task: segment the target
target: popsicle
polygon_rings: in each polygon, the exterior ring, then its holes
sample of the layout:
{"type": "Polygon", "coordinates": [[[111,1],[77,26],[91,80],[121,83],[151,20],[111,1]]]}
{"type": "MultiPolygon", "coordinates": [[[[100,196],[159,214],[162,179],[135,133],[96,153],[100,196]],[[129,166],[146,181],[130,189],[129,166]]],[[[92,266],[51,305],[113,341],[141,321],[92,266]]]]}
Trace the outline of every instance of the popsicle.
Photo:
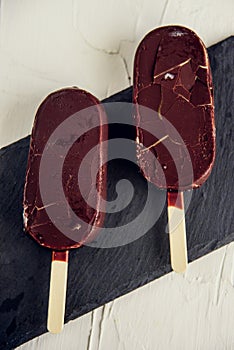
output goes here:
{"type": "Polygon", "coordinates": [[[135,118],[137,138],[137,155],[138,163],[145,178],[161,189],[167,190],[168,206],[168,219],[171,261],[172,269],[178,272],[183,272],[187,265],[187,250],[183,191],[197,188],[205,182],[211,173],[215,157],[215,131],[213,90],[211,72],[206,48],[200,38],[190,29],[180,26],[164,26],[156,29],[147,34],[139,45],[135,56],[134,71],[133,99],[136,105],[135,118]],[[153,152],[155,159],[154,165],[149,159],[149,152],[153,152]],[[150,114],[148,109],[154,112],[150,114]]]}
{"type": "Polygon", "coordinates": [[[68,260],[68,250],[80,247],[83,243],[93,239],[104,222],[104,212],[100,210],[99,205],[100,198],[97,193],[105,199],[106,187],[106,167],[103,161],[107,152],[105,142],[108,134],[106,116],[104,110],[97,99],[89,93],[74,87],[75,88],[67,88],[51,93],[42,103],[37,111],[32,131],[23,200],[25,229],[41,246],[52,249],[52,259],[47,329],[53,333],[61,332],[64,322],[68,260]],[[86,167],[86,175],[82,184],[82,192],[78,179],[78,171],[84,157],[97,144],[100,151],[86,167]],[[96,177],[93,181],[92,172],[93,167],[101,168],[96,177]],[[87,197],[92,198],[92,208],[86,201],[87,197]]]}

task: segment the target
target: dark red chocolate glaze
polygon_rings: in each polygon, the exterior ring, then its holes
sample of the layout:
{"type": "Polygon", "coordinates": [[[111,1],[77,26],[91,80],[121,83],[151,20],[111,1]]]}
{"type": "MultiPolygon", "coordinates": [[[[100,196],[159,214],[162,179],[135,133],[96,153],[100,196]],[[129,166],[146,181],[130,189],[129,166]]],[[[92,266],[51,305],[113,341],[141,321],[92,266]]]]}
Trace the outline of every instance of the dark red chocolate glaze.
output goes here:
{"type": "Polygon", "coordinates": [[[171,190],[184,190],[198,187],[204,183],[210,174],[215,158],[215,135],[213,94],[211,73],[207,53],[204,45],[197,35],[189,29],[179,26],[166,26],[154,30],[147,35],[140,44],[135,55],[134,72],[134,94],[133,99],[136,104],[137,148],[137,155],[139,164],[144,175],[148,180],[160,188],[171,190]],[[143,129],[140,105],[150,108],[159,114],[151,119],[150,123],[160,123],[159,128],[165,128],[166,141],[142,152],[141,144],[148,148],[158,140],[143,129]],[[165,120],[170,122],[180,134],[184,144],[175,139],[165,126],[165,120]],[[166,182],[162,179],[162,171],[158,171],[156,166],[148,160],[148,152],[153,152],[164,171],[166,182]],[[185,158],[191,159],[193,177],[183,169],[185,158]],[[177,168],[181,169],[183,174],[179,179],[177,168]],[[173,149],[175,157],[170,155],[169,149],[173,149]],[[185,150],[187,146],[187,157],[185,150]]]}
{"type": "Polygon", "coordinates": [[[183,192],[179,191],[175,191],[173,192],[168,192],[167,201],[168,199],[168,206],[176,207],[176,208],[184,210],[184,205],[183,192]]]}
{"type": "MultiPolygon", "coordinates": [[[[32,132],[24,193],[24,212],[25,226],[26,230],[39,244],[57,251],[80,247],[81,243],[71,239],[64,234],[56,227],[48,216],[42,200],[39,185],[39,169],[43,151],[47,142],[51,135],[60,124],[75,113],[92,106],[94,111],[87,122],[90,130],[79,138],[75,136],[79,130],[79,125],[77,125],[77,130],[71,130],[72,140],[71,147],[63,163],[62,178],[62,183],[64,192],[66,199],[74,213],[85,222],[91,224],[95,224],[95,227],[101,227],[104,221],[104,213],[98,210],[98,198],[94,208],[88,206],[85,200],[82,196],[78,184],[78,170],[84,156],[96,145],[100,145],[100,157],[92,160],[92,164],[88,165],[88,171],[83,190],[88,195],[96,198],[91,187],[92,183],[91,172],[91,167],[94,163],[100,168],[102,152],[107,152],[106,147],[102,145],[102,141],[106,141],[108,136],[106,115],[98,100],[90,94],[77,88],[67,88],[55,92],[51,94],[43,101],[38,110],[36,115],[32,132]],[[91,128],[96,123],[105,124],[99,127],[91,128]]],[[[101,196],[105,199],[106,189],[106,166],[103,166],[99,172],[96,179],[96,187],[101,196]]],[[[64,213],[60,212],[60,203],[50,203],[55,206],[56,220],[58,222],[64,220],[64,213]]],[[[97,230],[92,230],[92,232],[81,232],[82,238],[82,242],[89,241],[96,235],[97,230]]],[[[51,161],[51,169],[55,168],[59,155],[55,155],[51,161]]],[[[57,175],[48,171],[48,177],[57,175]]],[[[63,260],[66,253],[61,251],[63,260]]],[[[69,225],[74,225],[71,218],[69,225]]]]}
{"type": "Polygon", "coordinates": [[[52,251],[52,261],[57,261],[68,262],[68,251],[66,250],[62,250],[64,251],[52,251]]]}

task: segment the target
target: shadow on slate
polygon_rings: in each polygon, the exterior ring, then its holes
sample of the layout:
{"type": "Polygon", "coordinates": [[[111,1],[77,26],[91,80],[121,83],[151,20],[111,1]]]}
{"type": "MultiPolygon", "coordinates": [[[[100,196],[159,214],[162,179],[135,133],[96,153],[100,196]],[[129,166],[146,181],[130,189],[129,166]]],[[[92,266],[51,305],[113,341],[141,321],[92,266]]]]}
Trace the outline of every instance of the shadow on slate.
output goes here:
{"type": "MultiPolygon", "coordinates": [[[[0,349],[11,349],[47,331],[46,327],[50,272],[51,251],[41,247],[23,231],[22,210],[22,198],[29,143],[29,136],[0,150],[0,193],[1,197],[0,212],[0,349]]],[[[153,187],[155,202],[164,200],[164,211],[155,225],[147,234],[130,244],[112,249],[99,249],[86,246],[70,252],[69,271],[66,311],[66,323],[89,311],[171,271],[169,253],[168,237],[166,233],[167,219],[164,192],[153,187]]],[[[217,156],[213,171],[207,182],[199,189],[193,191],[192,200],[186,214],[189,260],[194,260],[234,240],[234,221],[233,187],[234,141],[233,133],[234,127],[233,104],[234,98],[233,93],[234,39],[230,37],[208,49],[213,75],[215,94],[217,138],[217,156]]],[[[130,204],[121,212],[106,217],[106,227],[119,226],[138,214],[146,199],[147,184],[136,165],[125,160],[118,159],[110,162],[108,166],[108,199],[114,199],[116,195],[115,185],[120,179],[127,178],[131,181],[135,188],[134,196],[130,204]]],[[[134,139],[135,132],[133,127],[118,124],[110,126],[110,138],[121,137],[134,139]]],[[[132,87],[105,100],[104,102],[132,102],[132,87]]],[[[156,213],[153,204],[150,210],[142,221],[140,229],[144,229],[147,219],[156,213]]],[[[119,110],[120,118],[132,118],[119,110]]]]}

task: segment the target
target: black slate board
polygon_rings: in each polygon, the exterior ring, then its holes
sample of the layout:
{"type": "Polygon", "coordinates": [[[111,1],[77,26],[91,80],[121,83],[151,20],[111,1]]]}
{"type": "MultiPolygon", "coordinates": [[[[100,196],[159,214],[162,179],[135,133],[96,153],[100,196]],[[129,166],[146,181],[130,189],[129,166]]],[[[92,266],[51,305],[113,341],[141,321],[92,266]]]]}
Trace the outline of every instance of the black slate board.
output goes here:
{"type": "MultiPolygon", "coordinates": [[[[23,231],[22,212],[22,198],[29,141],[29,136],[1,150],[0,151],[0,271],[0,349],[11,349],[41,334],[46,332],[47,304],[48,300],[51,252],[39,246],[23,231]]],[[[233,192],[234,136],[233,95],[234,39],[231,37],[208,49],[213,75],[215,94],[217,138],[217,154],[215,166],[209,179],[201,188],[193,192],[192,200],[186,215],[189,258],[191,261],[234,240],[234,215],[233,192]]],[[[107,302],[171,271],[170,267],[168,238],[165,232],[167,221],[166,207],[159,220],[147,234],[130,244],[118,248],[102,249],[83,247],[70,253],[68,288],[67,293],[66,322],[75,318],[107,302]]],[[[126,218],[133,218],[144,201],[147,184],[135,165],[123,160],[114,160],[109,165],[108,199],[113,199],[115,195],[115,185],[120,178],[128,178],[134,185],[136,190],[131,204],[122,212],[107,216],[106,226],[124,223],[126,218]]],[[[110,137],[123,137],[134,138],[134,128],[118,125],[110,125],[110,137]]],[[[132,97],[132,87],[109,98],[104,102],[122,101],[130,102],[132,97]]],[[[142,222],[142,229],[150,216],[155,215],[153,206],[142,222]]],[[[154,189],[155,202],[162,199],[162,192],[154,189]]],[[[128,119],[132,116],[121,110],[120,105],[119,116],[128,119]]]]}

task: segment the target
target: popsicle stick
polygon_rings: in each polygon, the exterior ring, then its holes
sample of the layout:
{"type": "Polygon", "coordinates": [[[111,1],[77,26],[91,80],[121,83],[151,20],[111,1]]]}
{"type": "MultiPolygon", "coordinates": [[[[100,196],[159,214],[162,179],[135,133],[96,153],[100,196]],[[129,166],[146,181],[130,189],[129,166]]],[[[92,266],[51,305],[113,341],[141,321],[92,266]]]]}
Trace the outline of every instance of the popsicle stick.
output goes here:
{"type": "Polygon", "coordinates": [[[63,251],[59,252],[54,250],[52,253],[51,273],[50,282],[50,286],[49,303],[48,310],[47,329],[52,333],[58,333],[62,331],[64,323],[65,306],[66,298],[67,279],[68,261],[68,251],[63,251]]]}
{"type": "Polygon", "coordinates": [[[183,192],[168,192],[167,196],[168,200],[168,223],[169,231],[170,249],[171,263],[172,269],[176,272],[181,273],[185,271],[188,263],[187,260],[187,252],[186,231],[185,220],[184,205],[184,201],[183,192]]]}

